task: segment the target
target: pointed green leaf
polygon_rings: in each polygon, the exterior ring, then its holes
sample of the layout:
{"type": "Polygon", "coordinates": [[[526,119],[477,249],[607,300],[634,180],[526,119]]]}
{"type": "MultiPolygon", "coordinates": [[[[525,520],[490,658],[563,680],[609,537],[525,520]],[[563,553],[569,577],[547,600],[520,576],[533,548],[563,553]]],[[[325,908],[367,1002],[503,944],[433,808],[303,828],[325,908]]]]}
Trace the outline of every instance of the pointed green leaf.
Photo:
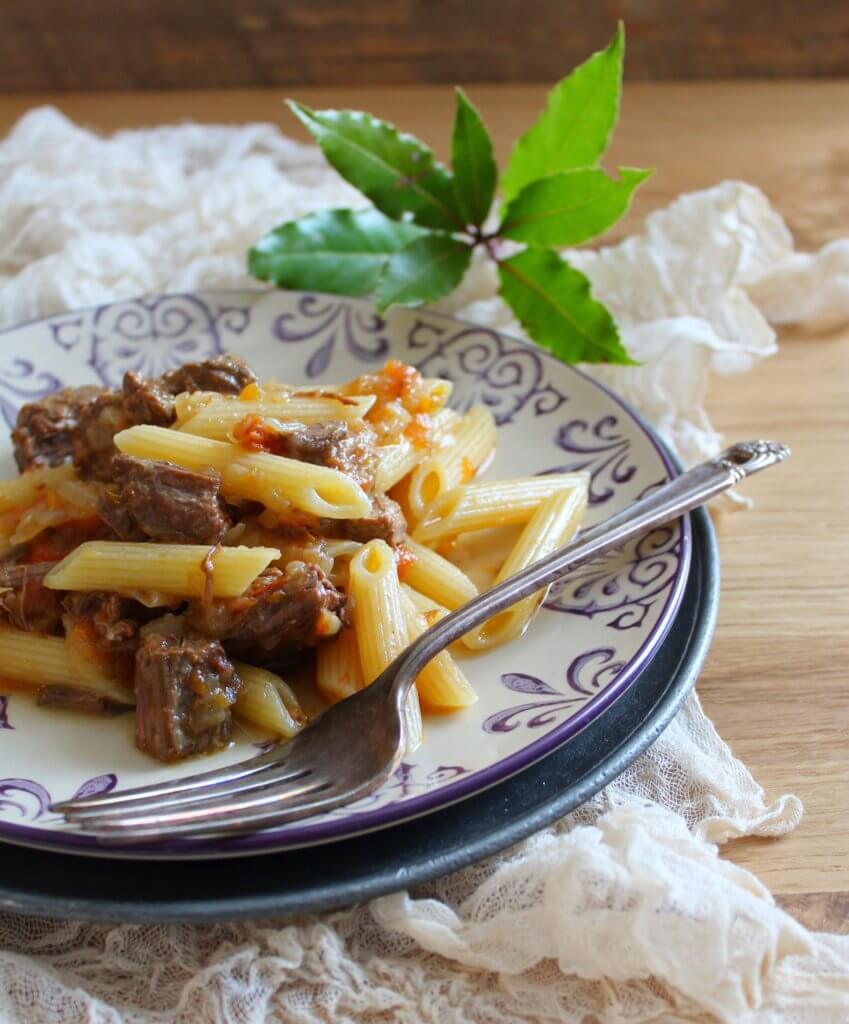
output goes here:
{"type": "Polygon", "coordinates": [[[458,206],[467,224],[479,226],[485,221],[493,200],[497,176],[497,169],[493,156],[492,142],[478,111],[459,87],[456,92],[457,104],[452,137],[452,166],[458,206]]]}
{"type": "Polygon", "coordinates": [[[394,126],[362,112],[329,110],[315,111],[289,100],[289,107],[315,137],[327,159],[339,173],[371,200],[378,209],[392,218],[401,219],[408,213],[418,225],[447,230],[461,230],[465,225],[457,206],[452,177],[446,169],[436,162],[430,150],[413,136],[399,132],[394,126]]]}
{"type": "Polygon", "coordinates": [[[516,143],[501,182],[502,193],[507,201],[516,196],[525,185],[548,175],[580,167],[593,167],[605,152],[618,116],[624,48],[624,31],[621,22],[613,41],[606,49],[595,54],[555,86],[549,94],[546,107],[537,121],[516,143]]]}
{"type": "Polygon", "coordinates": [[[531,338],[566,363],[591,362],[634,364],[622,345],[615,322],[605,307],[591,297],[589,280],[552,250],[529,248],[499,264],[500,294],[514,311],[531,338]]]}
{"type": "Polygon", "coordinates": [[[612,179],[599,168],[586,168],[553,175],[527,185],[507,207],[499,234],[512,239],[542,246],[564,246],[577,245],[603,233],[624,215],[638,186],[651,175],[651,171],[619,167],[619,180],[612,179]]]}
{"type": "Polygon", "coordinates": [[[415,240],[390,258],[377,288],[376,299],[378,307],[381,312],[391,305],[416,306],[438,299],[450,292],[460,281],[468,268],[472,251],[470,246],[447,235],[432,234],[415,240]]]}
{"type": "Polygon", "coordinates": [[[270,281],[280,287],[321,291],[354,296],[368,294],[373,291],[390,256],[427,232],[412,224],[392,221],[375,209],[356,211],[337,209],[317,212],[279,226],[265,236],[250,250],[248,264],[250,273],[259,279],[270,281]]]}

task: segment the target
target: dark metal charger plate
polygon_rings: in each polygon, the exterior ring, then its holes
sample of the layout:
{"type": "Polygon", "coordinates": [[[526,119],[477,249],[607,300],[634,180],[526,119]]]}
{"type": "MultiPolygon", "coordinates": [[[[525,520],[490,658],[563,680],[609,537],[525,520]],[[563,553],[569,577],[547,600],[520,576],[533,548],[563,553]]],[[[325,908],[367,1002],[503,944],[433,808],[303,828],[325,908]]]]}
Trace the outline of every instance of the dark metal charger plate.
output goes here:
{"type": "Polygon", "coordinates": [[[217,921],[321,911],[348,905],[420,883],[498,852],[570,812],[614,779],[662,733],[693,686],[708,650],[717,616],[719,571],[715,538],[708,514],[703,509],[693,514],[693,558],[682,605],[659,651],[637,679],[610,708],[562,747],[508,780],[449,807],[397,826],[325,845],[233,861],[155,862],[83,858],[0,844],[0,908],[32,914],[107,921],[217,921]]]}

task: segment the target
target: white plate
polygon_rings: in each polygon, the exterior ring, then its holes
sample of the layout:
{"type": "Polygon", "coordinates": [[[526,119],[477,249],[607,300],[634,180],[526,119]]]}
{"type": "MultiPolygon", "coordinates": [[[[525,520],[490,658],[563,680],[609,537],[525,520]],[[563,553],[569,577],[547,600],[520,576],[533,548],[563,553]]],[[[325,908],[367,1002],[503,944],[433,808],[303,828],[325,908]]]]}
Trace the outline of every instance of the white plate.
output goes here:
{"type": "MultiPolygon", "coordinates": [[[[40,847],[113,856],[224,856],[304,846],[380,828],[453,802],[509,777],[565,742],[621,694],[657,650],[680,603],[690,559],[689,521],[659,530],[626,551],[590,565],[553,590],[530,630],[515,643],[462,663],[480,698],[474,707],[452,716],[426,720],[424,744],[380,791],[354,805],[327,815],[234,840],[105,849],[66,830],[48,804],[81,793],[135,786],[198,771],[197,761],[165,768],[134,748],[132,715],[106,720],[37,708],[29,695],[13,690],[0,698],[0,838],[40,847]]],[[[499,425],[497,458],[490,476],[507,477],[557,470],[589,470],[592,480],[588,523],[603,519],[667,479],[674,471],[652,433],[619,398],[535,347],[492,331],[429,312],[396,310],[383,321],[365,301],[299,293],[218,291],[142,298],[56,316],[15,328],[0,334],[0,408],[11,425],[20,406],[61,386],[96,383],[118,388],[127,369],[151,376],[183,363],[227,351],[244,355],[258,375],[311,384],[339,382],[381,365],[390,356],[455,382],[452,404],[459,409],[478,401],[491,409],[499,425]]],[[[203,760],[203,770],[254,755],[252,739],[243,735],[229,750],[203,760]]],[[[15,473],[10,442],[2,439],[3,476],[15,473]]]]}

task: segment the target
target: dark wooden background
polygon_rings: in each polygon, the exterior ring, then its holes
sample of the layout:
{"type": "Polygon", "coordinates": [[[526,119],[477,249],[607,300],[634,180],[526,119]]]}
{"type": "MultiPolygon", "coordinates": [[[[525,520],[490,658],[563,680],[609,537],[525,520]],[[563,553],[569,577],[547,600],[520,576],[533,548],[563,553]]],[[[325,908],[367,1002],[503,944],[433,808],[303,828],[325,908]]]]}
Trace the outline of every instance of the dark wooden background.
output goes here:
{"type": "Polygon", "coordinates": [[[0,92],[229,87],[246,86],[551,81],[608,40],[618,18],[625,19],[628,31],[627,76],[632,80],[849,75],[849,0],[435,0],[51,0],[0,0],[0,92]]]}

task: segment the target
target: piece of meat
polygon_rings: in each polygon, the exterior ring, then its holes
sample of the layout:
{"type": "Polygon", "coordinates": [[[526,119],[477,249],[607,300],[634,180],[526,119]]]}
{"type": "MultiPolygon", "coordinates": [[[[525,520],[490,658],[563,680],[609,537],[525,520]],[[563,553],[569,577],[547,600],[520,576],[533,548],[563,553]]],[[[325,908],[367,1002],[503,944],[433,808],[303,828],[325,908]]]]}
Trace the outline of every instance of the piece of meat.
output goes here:
{"type": "Polygon", "coordinates": [[[20,562],[33,563],[59,561],[82,543],[93,540],[106,540],[115,539],[112,529],[95,514],[83,519],[69,520],[54,527],[47,528],[23,546],[24,555],[20,558],[20,562]]]}
{"type": "Polygon", "coordinates": [[[367,424],[353,430],[346,423],[339,421],[306,425],[297,423],[270,422],[258,416],[248,416],[234,431],[234,439],[244,447],[269,452],[273,454],[338,470],[353,478],[366,490],[372,490],[377,468],[377,456],[374,431],[367,424]]]}
{"type": "Polygon", "coordinates": [[[70,429],[73,460],[83,478],[110,482],[112,459],[116,451],[113,440],[115,433],[134,425],[145,424],[169,426],[175,418],[173,397],[184,391],[205,390],[237,395],[244,386],[257,378],[238,356],[216,356],[201,363],[187,364],[148,381],[132,371],[125,374],[122,392],[91,389],[94,397],[80,410],[75,427],[70,429]]]}
{"type": "Polygon", "coordinates": [[[129,699],[125,704],[87,690],[64,685],[53,684],[39,687],[37,693],[37,705],[44,707],[49,707],[104,716],[112,716],[132,710],[132,704],[129,699]]]}
{"type": "Polygon", "coordinates": [[[134,653],[138,644],[140,626],[151,617],[151,612],[137,602],[113,592],[93,591],[89,592],[72,592],[64,595],[62,602],[65,612],[66,632],[75,624],[83,624],[90,627],[90,633],[94,646],[100,651],[110,654],[121,654],[134,653]]]}
{"type": "Polygon", "coordinates": [[[62,614],[61,592],[47,589],[43,584],[44,577],[59,561],[80,544],[88,540],[112,537],[111,531],[97,516],[87,519],[70,521],[45,530],[31,540],[12,549],[0,558],[0,617],[20,629],[56,635],[61,632],[62,614]]]}
{"type": "Polygon", "coordinates": [[[20,564],[0,569],[0,618],[4,618],[12,625],[21,630],[55,635],[61,633],[62,615],[61,593],[47,588],[43,584],[43,578],[56,563],[52,561],[32,564],[20,564]]]}
{"type": "Polygon", "coordinates": [[[295,561],[289,563],[284,570],[270,568],[255,579],[244,595],[230,599],[218,599],[206,604],[199,601],[190,602],[185,615],[187,626],[198,633],[221,640],[230,652],[257,658],[276,657],[286,652],[316,645],[323,638],[334,635],[340,627],[344,606],[344,595],[336,589],[321,569],[314,564],[295,561]]]}
{"type": "Polygon", "coordinates": [[[136,745],[142,750],[163,761],[169,762],[225,746],[230,739],[232,724],[232,707],[242,683],[220,642],[203,638],[152,633],[143,639],[136,654],[135,683],[136,703],[136,745]]]}
{"type": "Polygon", "coordinates": [[[126,373],[123,380],[123,398],[126,415],[135,424],[143,423],[170,427],[176,418],[174,398],[182,392],[209,391],[236,396],[248,384],[256,381],[256,377],[241,358],[230,355],[222,355],[197,363],[191,363],[167,372],[156,378],[147,379],[132,371],[126,373]]]}
{"type": "Polygon", "coordinates": [[[111,480],[111,463],[116,451],[113,438],[116,434],[132,425],[125,412],[121,393],[107,391],[101,393],[82,410],[78,424],[73,434],[73,460],[82,478],[95,479],[107,482],[111,480]]]}
{"type": "Polygon", "coordinates": [[[232,395],[238,395],[244,387],[258,379],[241,357],[225,354],[207,359],[199,363],[189,363],[163,374],[158,380],[161,387],[173,396],[183,392],[208,391],[232,395]]]}
{"type": "Polygon", "coordinates": [[[401,544],[407,532],[407,523],[400,505],[388,496],[378,494],[373,497],[371,510],[365,517],[358,519],[341,520],[321,519],[319,525],[319,533],[326,538],[347,539],[363,543],[379,538],[394,547],[401,544]]]}
{"type": "Polygon", "coordinates": [[[197,473],[164,461],[140,459],[119,454],[113,457],[111,472],[116,486],[99,503],[99,513],[121,539],[130,541],[150,539],[163,542],[213,545],[219,542],[232,524],[220,491],[220,477],[213,470],[208,474],[197,473]]]}
{"type": "Polygon", "coordinates": [[[61,389],[41,400],[23,405],[17,416],[16,425],[11,434],[16,462],[22,472],[28,469],[60,465],[72,456],[72,436],[84,407],[103,392],[101,388],[89,386],[61,389]]]}
{"type": "Polygon", "coordinates": [[[163,386],[159,378],[147,379],[132,371],[128,371],[123,378],[123,403],[125,415],[132,424],[149,424],[163,426],[170,426],[176,418],[174,398],[174,393],[163,386]]]}

